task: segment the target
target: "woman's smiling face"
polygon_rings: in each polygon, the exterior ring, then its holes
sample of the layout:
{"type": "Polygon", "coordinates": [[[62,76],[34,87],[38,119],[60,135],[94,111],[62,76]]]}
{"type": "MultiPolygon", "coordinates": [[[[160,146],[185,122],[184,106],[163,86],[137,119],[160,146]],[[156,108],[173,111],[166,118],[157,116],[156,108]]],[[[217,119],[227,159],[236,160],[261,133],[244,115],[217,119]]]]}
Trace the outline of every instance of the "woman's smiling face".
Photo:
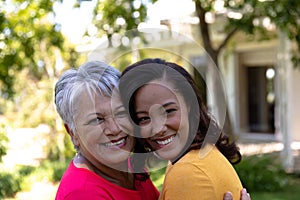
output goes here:
{"type": "Polygon", "coordinates": [[[146,138],[146,140],[159,157],[166,160],[174,160],[181,153],[187,142],[189,133],[189,124],[188,113],[189,109],[186,104],[183,97],[173,88],[173,86],[163,81],[153,81],[139,88],[135,96],[135,113],[137,118],[137,122],[140,127],[140,131],[141,137],[146,138]]]}
{"type": "Polygon", "coordinates": [[[106,97],[96,93],[89,96],[87,92],[83,91],[77,101],[76,104],[77,109],[75,118],[76,130],[73,140],[75,139],[80,146],[80,152],[90,160],[90,161],[99,162],[110,166],[117,165],[122,162],[127,160],[133,147],[135,139],[128,134],[132,134],[132,124],[131,124],[119,97],[106,97]]]}

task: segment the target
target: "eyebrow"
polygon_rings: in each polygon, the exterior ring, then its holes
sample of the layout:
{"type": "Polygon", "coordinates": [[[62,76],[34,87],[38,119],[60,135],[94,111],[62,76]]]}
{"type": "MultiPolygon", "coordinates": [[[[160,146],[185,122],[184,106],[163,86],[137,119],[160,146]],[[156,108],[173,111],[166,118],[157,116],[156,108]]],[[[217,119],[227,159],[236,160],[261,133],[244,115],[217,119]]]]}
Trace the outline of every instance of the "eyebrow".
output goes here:
{"type": "MultiPolygon", "coordinates": [[[[94,112],[95,113],[91,113],[86,116],[90,116],[94,115],[99,116],[100,115],[101,116],[106,115],[104,113],[94,112]]],[[[123,106],[125,108],[123,104],[117,107],[113,110],[112,111],[121,109],[123,106]]]]}
{"type": "MultiPolygon", "coordinates": [[[[170,105],[175,104],[177,103],[170,101],[172,102],[168,102],[159,107],[160,108],[164,108],[170,105]]],[[[149,112],[145,111],[139,111],[135,113],[136,115],[139,114],[146,114],[149,112]]]]}
{"type": "Polygon", "coordinates": [[[104,115],[102,113],[96,112],[95,113],[91,113],[87,115],[88,117],[94,115],[99,116],[100,115],[104,115]]]}

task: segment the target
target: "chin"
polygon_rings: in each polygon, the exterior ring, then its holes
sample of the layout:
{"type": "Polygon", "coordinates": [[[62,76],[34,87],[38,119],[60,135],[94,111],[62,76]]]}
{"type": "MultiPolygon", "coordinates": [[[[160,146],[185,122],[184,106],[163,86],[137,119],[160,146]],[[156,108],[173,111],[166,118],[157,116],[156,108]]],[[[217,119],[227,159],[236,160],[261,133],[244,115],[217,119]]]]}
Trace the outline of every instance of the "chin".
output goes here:
{"type": "Polygon", "coordinates": [[[106,160],[104,164],[111,167],[112,168],[117,168],[114,166],[119,166],[121,164],[127,163],[130,153],[122,153],[124,154],[112,155],[108,158],[106,160]]]}
{"type": "Polygon", "coordinates": [[[155,153],[160,159],[167,160],[172,160],[176,157],[178,156],[179,152],[178,153],[176,152],[171,152],[159,150],[155,153]]]}

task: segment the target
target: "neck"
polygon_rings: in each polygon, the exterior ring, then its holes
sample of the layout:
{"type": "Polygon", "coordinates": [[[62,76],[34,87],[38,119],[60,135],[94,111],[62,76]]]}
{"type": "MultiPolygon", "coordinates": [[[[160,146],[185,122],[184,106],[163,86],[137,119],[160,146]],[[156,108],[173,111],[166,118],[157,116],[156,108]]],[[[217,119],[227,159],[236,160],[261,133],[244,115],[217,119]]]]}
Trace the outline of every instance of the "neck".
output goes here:
{"type": "MultiPolygon", "coordinates": [[[[93,164],[93,163],[80,153],[79,154],[78,152],[73,161],[75,166],[79,168],[84,168],[89,170],[95,173],[110,182],[121,187],[129,189],[135,189],[134,182],[134,178],[133,174],[127,171],[123,171],[112,168],[99,162],[93,164]]],[[[125,169],[124,167],[120,169],[125,169]]],[[[128,168],[129,167],[125,168],[128,169],[128,168]]],[[[126,164],[127,167],[127,162],[126,164]]]]}

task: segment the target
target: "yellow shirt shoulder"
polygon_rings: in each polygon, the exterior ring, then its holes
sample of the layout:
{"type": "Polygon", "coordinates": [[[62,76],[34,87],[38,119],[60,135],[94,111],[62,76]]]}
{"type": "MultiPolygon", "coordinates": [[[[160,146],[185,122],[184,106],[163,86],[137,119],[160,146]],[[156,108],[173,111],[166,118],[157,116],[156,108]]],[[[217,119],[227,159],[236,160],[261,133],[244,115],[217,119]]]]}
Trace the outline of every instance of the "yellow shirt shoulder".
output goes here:
{"type": "Polygon", "coordinates": [[[233,193],[234,200],[240,200],[240,192],[243,188],[239,178],[236,172],[230,163],[216,147],[212,146],[208,146],[201,150],[193,150],[188,153],[173,165],[168,166],[160,199],[171,200],[182,200],[186,199],[191,200],[222,200],[225,192],[229,191],[233,193]]]}

